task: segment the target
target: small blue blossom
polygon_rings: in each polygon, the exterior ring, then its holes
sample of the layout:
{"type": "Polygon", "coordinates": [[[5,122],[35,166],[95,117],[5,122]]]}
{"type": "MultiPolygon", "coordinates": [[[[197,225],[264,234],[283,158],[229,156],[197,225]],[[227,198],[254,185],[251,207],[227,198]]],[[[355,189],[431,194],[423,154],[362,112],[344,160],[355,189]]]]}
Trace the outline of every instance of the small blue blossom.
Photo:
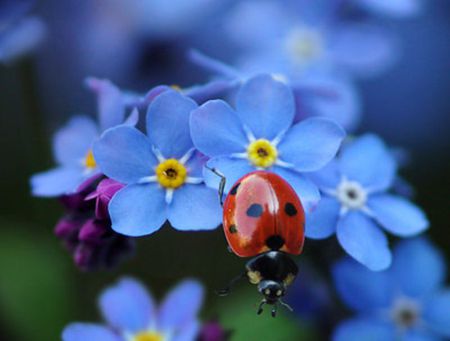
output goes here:
{"type": "Polygon", "coordinates": [[[328,165],[322,170],[311,175],[312,179],[319,187],[323,196],[315,210],[308,215],[306,221],[306,237],[320,239],[326,238],[335,233],[340,244],[349,255],[372,270],[381,270],[387,268],[391,262],[391,253],[388,246],[387,238],[379,226],[397,236],[404,237],[412,236],[423,232],[428,226],[428,221],[422,210],[404,198],[387,192],[392,186],[396,177],[397,166],[392,153],[376,135],[367,134],[348,143],[342,150],[338,158],[328,165]]]}
{"type": "Polygon", "coordinates": [[[129,278],[123,278],[115,285],[105,290],[100,297],[99,304],[102,313],[107,325],[88,323],[71,323],[64,330],[62,336],[63,341],[160,341],[164,340],[179,341],[187,341],[194,340],[199,330],[199,323],[197,315],[203,301],[203,288],[198,282],[191,280],[186,280],[177,285],[168,295],[159,307],[155,305],[154,300],[147,290],[136,280],[129,278]]]}
{"type": "MultiPolygon", "coordinates": [[[[320,197],[317,187],[302,174],[318,170],[327,164],[335,155],[346,133],[339,126],[330,120],[322,118],[311,118],[293,125],[295,110],[294,97],[289,87],[268,75],[259,75],[243,84],[236,96],[236,110],[232,109],[227,103],[221,100],[208,101],[200,107],[192,112],[190,122],[192,139],[197,149],[211,158],[207,164],[221,171],[227,178],[226,192],[231,185],[242,176],[257,169],[263,169],[277,173],[290,183],[296,191],[306,208],[318,201],[320,197]]],[[[218,177],[205,169],[205,178],[209,186],[218,188],[218,177]]]]}
{"type": "Polygon", "coordinates": [[[446,272],[446,268],[443,256],[430,242],[423,238],[416,238],[411,240],[401,241],[394,250],[394,260],[390,269],[380,272],[373,272],[350,259],[344,259],[335,264],[333,271],[334,282],[341,298],[350,308],[356,312],[357,316],[343,322],[335,329],[333,340],[339,341],[379,340],[394,341],[422,341],[450,339],[450,287],[443,288],[446,272]]]}
{"type": "Polygon", "coordinates": [[[310,1],[300,0],[279,2],[274,0],[248,0],[239,2],[227,17],[225,25],[230,38],[240,47],[243,53],[237,62],[242,69],[253,73],[276,69],[278,73],[287,74],[292,78],[298,79],[306,72],[313,71],[330,71],[337,70],[359,76],[371,76],[379,74],[391,65],[397,56],[397,45],[391,34],[380,26],[366,20],[362,20],[353,22],[340,20],[337,15],[336,1],[319,1],[319,4],[312,6],[310,1]]]}
{"type": "MultiPolygon", "coordinates": [[[[340,74],[328,72],[308,72],[297,79],[291,75],[279,73],[278,68],[271,69],[267,67],[264,72],[271,73],[273,77],[289,85],[294,93],[296,113],[294,119],[294,123],[299,121],[307,117],[325,117],[333,120],[348,131],[355,130],[360,121],[361,115],[361,103],[358,92],[353,83],[346,77],[340,74]]],[[[215,94],[236,88],[249,79],[257,75],[253,72],[244,72],[222,62],[214,59],[199,52],[195,50],[190,52],[190,58],[193,62],[206,69],[214,73],[218,78],[201,87],[194,93],[195,87],[190,91],[194,94],[200,90],[202,94],[210,93],[215,91],[215,94]]]]}
{"type": "Polygon", "coordinates": [[[91,79],[89,82],[93,90],[98,93],[99,113],[99,124],[90,118],[86,116],[79,115],[74,117],[62,128],[54,135],[53,142],[53,153],[58,167],[51,170],[33,175],[31,181],[32,193],[36,196],[51,197],[74,193],[83,182],[89,178],[100,174],[95,158],[93,157],[92,148],[93,143],[105,129],[121,124],[136,125],[138,117],[137,110],[133,112],[124,123],[125,113],[125,106],[121,104],[121,100],[122,96],[117,88],[113,84],[106,80],[99,80],[91,79]]]}
{"type": "Polygon", "coordinates": [[[216,191],[205,186],[202,174],[204,157],[195,150],[189,131],[189,113],[197,108],[197,104],[191,99],[174,90],[167,90],[155,98],[148,109],[146,122],[147,136],[134,127],[120,126],[106,131],[94,145],[94,155],[102,172],[109,177],[127,185],[114,196],[109,205],[109,210],[114,230],[125,235],[138,236],[149,234],[158,230],[164,223],[167,218],[173,227],[180,230],[204,230],[217,228],[221,220],[221,211],[216,191]]]}

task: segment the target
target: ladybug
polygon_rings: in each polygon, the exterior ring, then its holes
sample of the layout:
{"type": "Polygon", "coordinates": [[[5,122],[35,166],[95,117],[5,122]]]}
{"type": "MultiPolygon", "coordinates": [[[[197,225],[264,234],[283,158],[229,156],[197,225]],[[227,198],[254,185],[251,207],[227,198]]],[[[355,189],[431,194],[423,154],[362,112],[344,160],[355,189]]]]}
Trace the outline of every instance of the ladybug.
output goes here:
{"type": "MultiPolygon", "coordinates": [[[[259,291],[264,297],[259,306],[257,313],[262,314],[264,304],[273,305],[272,316],[276,316],[278,302],[289,309],[293,310],[280,299],[285,295],[287,288],[294,280],[298,272],[298,267],[289,255],[299,255],[303,249],[305,216],[302,204],[294,189],[282,178],[274,173],[266,171],[256,171],[247,174],[238,180],[229,191],[223,204],[223,228],[230,250],[239,257],[254,257],[246,263],[246,271],[232,282],[227,288],[218,293],[223,295],[229,293],[231,284],[246,276],[250,283],[257,285],[259,291]]],[[[210,169],[222,178],[219,190],[219,196],[222,204],[223,191],[225,184],[225,177],[215,169],[210,169]]]]}

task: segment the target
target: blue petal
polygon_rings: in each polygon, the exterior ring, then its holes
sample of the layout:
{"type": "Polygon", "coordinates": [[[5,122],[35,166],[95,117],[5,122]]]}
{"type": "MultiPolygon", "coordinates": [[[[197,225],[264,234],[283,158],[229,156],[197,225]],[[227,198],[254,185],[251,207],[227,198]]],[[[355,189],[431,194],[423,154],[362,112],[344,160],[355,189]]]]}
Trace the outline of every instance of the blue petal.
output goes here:
{"type": "Polygon", "coordinates": [[[420,0],[398,0],[394,1],[390,0],[358,0],[360,5],[378,14],[385,14],[390,15],[394,17],[407,17],[415,15],[419,13],[422,9],[424,2],[420,0]]]}
{"type": "Polygon", "coordinates": [[[213,100],[206,103],[191,113],[190,123],[192,139],[196,148],[206,155],[211,156],[228,155],[234,153],[244,152],[248,144],[248,140],[242,128],[242,124],[234,111],[230,108],[228,104],[221,100],[213,100]]]}
{"type": "Polygon", "coordinates": [[[33,196],[49,197],[53,197],[72,193],[76,191],[78,187],[88,176],[83,175],[84,168],[80,167],[60,167],[62,168],[57,168],[44,172],[33,175],[30,180],[33,196]]]}
{"type": "Polygon", "coordinates": [[[337,237],[339,242],[346,252],[356,260],[366,266],[373,271],[378,271],[386,269],[391,263],[392,257],[388,245],[388,241],[384,233],[367,217],[363,213],[350,211],[338,221],[337,228],[337,237]]]}
{"type": "Polygon", "coordinates": [[[349,258],[345,258],[334,264],[332,271],[334,283],[337,291],[343,301],[351,308],[358,311],[365,312],[375,311],[382,308],[388,308],[391,302],[393,291],[391,287],[391,283],[388,271],[373,272],[360,264],[349,258]]]}
{"type": "Polygon", "coordinates": [[[203,288],[199,282],[192,280],[185,280],[173,289],[164,300],[161,306],[159,316],[159,329],[164,330],[168,330],[179,329],[197,319],[197,315],[203,302],[203,288]]]}
{"type": "Polygon", "coordinates": [[[237,113],[241,120],[252,132],[256,138],[274,139],[278,134],[288,129],[292,124],[295,112],[295,107],[294,98],[291,90],[284,84],[275,80],[269,75],[261,75],[253,78],[246,82],[239,91],[237,95],[236,104],[237,113]]]}
{"type": "Polygon", "coordinates": [[[339,161],[341,171],[344,176],[350,180],[356,181],[360,183],[365,187],[373,191],[382,191],[390,187],[394,180],[396,172],[396,162],[391,153],[380,138],[375,135],[370,134],[366,134],[352,141],[343,148],[339,161]]]}
{"type": "Polygon", "coordinates": [[[369,196],[368,206],[374,214],[376,220],[387,230],[397,236],[404,237],[416,235],[428,228],[429,223],[423,211],[404,198],[398,196],[387,194],[382,194],[378,195],[369,196]]]}
{"type": "Polygon", "coordinates": [[[113,230],[119,233],[130,236],[140,236],[150,234],[158,230],[163,224],[167,217],[165,197],[165,191],[159,187],[155,182],[150,184],[140,184],[130,185],[117,192],[109,203],[109,211],[111,218],[113,230]]]}
{"type": "Polygon", "coordinates": [[[322,197],[318,204],[316,208],[306,215],[306,227],[305,233],[306,237],[314,239],[322,239],[330,237],[336,231],[336,227],[339,215],[340,205],[334,198],[326,197],[322,197]]]}
{"type": "Polygon", "coordinates": [[[321,170],[308,174],[308,177],[322,190],[335,190],[341,181],[342,179],[339,168],[338,162],[334,159],[325,166],[321,170]]]}
{"type": "Polygon", "coordinates": [[[154,174],[154,168],[158,162],[152,151],[152,147],[147,137],[138,130],[132,127],[126,126],[118,126],[107,130],[95,144],[93,149],[94,157],[102,172],[109,177],[125,184],[138,182],[141,178],[149,176],[154,174]]]}
{"type": "Polygon", "coordinates": [[[197,337],[200,327],[200,323],[196,320],[192,320],[192,321],[182,327],[174,337],[173,336],[173,341],[189,341],[196,340],[196,335],[197,337]]]}
{"type": "Polygon", "coordinates": [[[113,327],[120,331],[125,331],[135,333],[147,329],[150,325],[151,321],[155,319],[155,309],[153,301],[146,289],[141,283],[131,278],[123,278],[115,285],[110,287],[103,292],[99,300],[99,304],[105,320],[113,327]]]}
{"type": "Polygon", "coordinates": [[[318,116],[331,119],[348,131],[352,131],[356,129],[360,122],[361,118],[361,100],[358,92],[353,83],[339,76],[333,76],[314,73],[302,78],[299,82],[293,85],[294,94],[296,98],[297,110],[295,121],[299,121],[306,116],[318,116]]]}
{"type": "Polygon", "coordinates": [[[287,133],[282,140],[279,146],[279,151],[281,159],[294,165],[296,170],[301,171],[315,171],[321,168],[331,161],[336,154],[342,141],[345,136],[345,132],[335,123],[329,119],[321,118],[309,118],[293,126],[287,133]]]}
{"type": "Polygon", "coordinates": [[[62,340],[65,341],[123,341],[123,339],[115,334],[110,330],[103,326],[97,324],[85,323],[73,323],[65,327],[62,334],[62,340]]]}
{"type": "Polygon", "coordinates": [[[217,228],[220,224],[222,219],[222,212],[218,197],[217,190],[209,188],[202,184],[196,185],[187,184],[175,190],[173,196],[173,200],[168,208],[168,219],[173,227],[179,230],[209,230],[217,228]]]}
{"type": "Polygon", "coordinates": [[[332,59],[341,66],[360,76],[374,76],[384,71],[391,66],[397,60],[399,49],[398,42],[389,31],[380,26],[364,23],[342,24],[334,28],[328,37],[329,41],[328,51],[332,59]]]}
{"type": "Polygon", "coordinates": [[[402,336],[402,341],[443,341],[443,339],[429,329],[428,326],[418,326],[415,328],[411,328],[405,331],[403,335],[402,336]]]}
{"type": "Polygon", "coordinates": [[[280,167],[276,166],[271,170],[283,178],[291,185],[296,192],[304,208],[305,212],[309,212],[312,208],[316,206],[320,199],[320,194],[318,189],[316,185],[303,175],[285,168],[280,167]]]}
{"type": "Polygon", "coordinates": [[[394,251],[394,259],[392,267],[393,276],[404,294],[413,297],[423,297],[430,294],[443,284],[446,274],[446,267],[444,259],[442,255],[430,242],[423,238],[416,238],[400,242],[394,251]]]}
{"type": "Polygon", "coordinates": [[[150,105],[148,109],[146,122],[147,134],[152,142],[152,144],[160,150],[164,157],[169,158],[181,158],[187,151],[193,147],[190,135],[189,126],[189,120],[190,112],[197,108],[197,104],[191,99],[182,95],[179,91],[169,90],[156,97],[156,98],[150,105]]]}
{"type": "Polygon", "coordinates": [[[387,341],[391,341],[395,340],[395,330],[391,324],[373,319],[365,319],[361,317],[347,320],[338,325],[338,327],[334,330],[332,340],[335,341],[379,341],[383,340],[387,341]]]}
{"type": "Polygon", "coordinates": [[[77,166],[81,165],[88,152],[92,147],[93,142],[98,138],[99,134],[98,128],[94,121],[88,117],[84,116],[74,116],[68,123],[55,133],[53,140],[53,150],[56,161],[62,165],[73,166],[77,166]]]}
{"type": "MultiPolygon", "coordinates": [[[[228,192],[236,181],[246,174],[247,174],[256,170],[247,160],[241,159],[237,159],[226,157],[214,157],[207,162],[207,166],[211,168],[215,168],[226,176],[225,193],[228,192]]],[[[203,172],[205,182],[209,187],[217,189],[219,188],[219,184],[221,179],[209,169],[205,168],[203,172]]]]}
{"type": "Polygon", "coordinates": [[[113,83],[108,80],[104,80],[91,77],[87,78],[86,82],[90,89],[96,93],[97,97],[98,113],[101,131],[105,130],[123,123],[125,114],[125,106],[124,97],[122,93],[113,83]]]}
{"type": "Polygon", "coordinates": [[[424,304],[423,318],[429,328],[440,335],[450,339],[450,289],[447,289],[436,293],[428,300],[424,304]]]}

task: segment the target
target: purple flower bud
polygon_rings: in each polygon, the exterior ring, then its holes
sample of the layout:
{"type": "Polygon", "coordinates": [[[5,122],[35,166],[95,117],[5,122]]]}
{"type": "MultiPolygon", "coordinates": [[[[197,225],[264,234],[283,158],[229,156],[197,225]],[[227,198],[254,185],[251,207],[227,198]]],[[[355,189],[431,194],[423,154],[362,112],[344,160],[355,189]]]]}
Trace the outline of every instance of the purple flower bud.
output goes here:
{"type": "Polygon", "coordinates": [[[108,205],[115,193],[124,187],[124,185],[118,182],[111,179],[103,179],[98,185],[95,191],[89,194],[85,199],[88,200],[96,199],[95,208],[95,214],[98,219],[109,219],[108,205]]]}
{"type": "Polygon", "coordinates": [[[94,219],[88,219],[82,226],[78,234],[78,238],[80,242],[87,242],[96,244],[100,244],[103,236],[107,233],[108,229],[105,225],[105,221],[102,221],[94,219]]]}
{"type": "Polygon", "coordinates": [[[229,339],[229,335],[230,335],[229,331],[225,330],[218,322],[214,321],[210,321],[210,322],[205,323],[200,331],[199,338],[197,338],[201,341],[224,341],[229,339]]]}
{"type": "Polygon", "coordinates": [[[66,239],[76,237],[81,226],[82,222],[82,221],[76,219],[68,218],[64,218],[60,219],[58,223],[56,225],[54,231],[55,235],[59,238],[66,239]]]}

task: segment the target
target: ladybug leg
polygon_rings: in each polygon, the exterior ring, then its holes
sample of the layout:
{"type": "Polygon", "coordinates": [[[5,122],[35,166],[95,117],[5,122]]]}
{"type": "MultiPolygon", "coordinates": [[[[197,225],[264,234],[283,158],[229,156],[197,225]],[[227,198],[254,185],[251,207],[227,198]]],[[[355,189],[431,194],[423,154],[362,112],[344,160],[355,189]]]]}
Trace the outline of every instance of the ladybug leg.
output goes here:
{"type": "Polygon", "coordinates": [[[223,198],[224,190],[226,182],[226,178],[224,174],[223,174],[215,168],[212,168],[206,165],[205,164],[205,168],[209,169],[211,171],[219,177],[220,177],[220,182],[218,192],[220,203],[221,206],[223,206],[223,198]]]}
{"type": "Polygon", "coordinates": [[[263,299],[260,304],[258,308],[257,313],[259,316],[263,311],[263,307],[266,303],[266,301],[267,300],[263,299]]]}
{"type": "Polygon", "coordinates": [[[236,285],[237,282],[246,276],[246,274],[244,273],[232,279],[228,285],[224,288],[219,290],[216,290],[216,293],[220,296],[226,296],[230,293],[233,286],[236,285]]]}
{"type": "Polygon", "coordinates": [[[276,302],[273,306],[271,313],[272,317],[273,317],[275,318],[277,313],[278,305],[276,302]]]}

